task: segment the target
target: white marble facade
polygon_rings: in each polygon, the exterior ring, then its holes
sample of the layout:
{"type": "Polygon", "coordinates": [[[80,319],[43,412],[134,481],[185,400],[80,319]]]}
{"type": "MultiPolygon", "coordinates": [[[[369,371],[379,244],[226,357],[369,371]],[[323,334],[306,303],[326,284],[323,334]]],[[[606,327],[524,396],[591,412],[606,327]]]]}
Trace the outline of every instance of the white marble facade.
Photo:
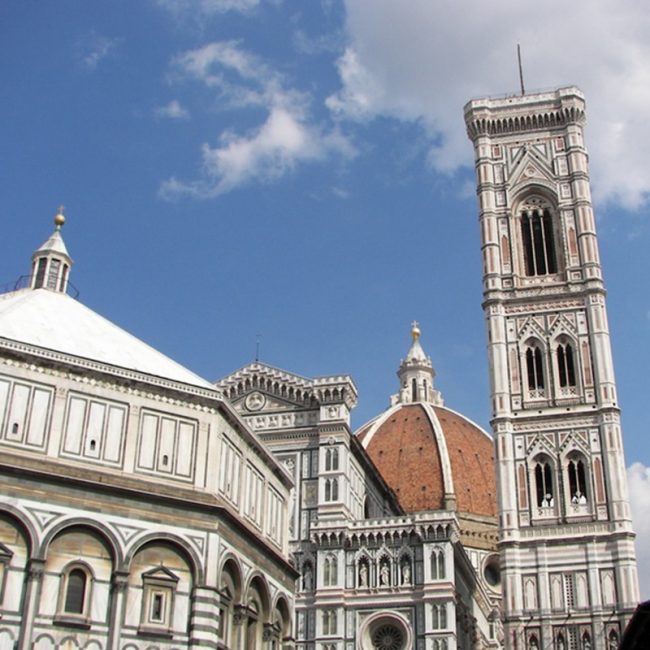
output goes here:
{"type": "Polygon", "coordinates": [[[504,621],[507,647],[608,649],[617,646],[621,634],[639,599],[632,529],[625,474],[620,422],[605,303],[605,294],[591,202],[587,154],[583,138],[585,107],[583,94],[574,86],[549,92],[469,102],[464,109],[467,129],[475,150],[483,263],[484,308],[488,332],[493,424],[497,454],[501,561],[504,585],[504,621]]]}

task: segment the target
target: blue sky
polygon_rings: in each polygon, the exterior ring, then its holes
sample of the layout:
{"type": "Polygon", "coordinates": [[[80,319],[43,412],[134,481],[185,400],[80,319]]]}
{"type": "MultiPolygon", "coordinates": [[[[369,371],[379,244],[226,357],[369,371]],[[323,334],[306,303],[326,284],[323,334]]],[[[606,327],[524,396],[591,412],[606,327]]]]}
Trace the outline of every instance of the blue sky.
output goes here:
{"type": "Polygon", "coordinates": [[[650,469],[645,390],[650,359],[649,242],[650,126],[647,122],[650,13],[631,0],[549,3],[542,17],[531,3],[500,0],[493,2],[358,1],[140,0],[34,2],[5,1],[0,7],[2,101],[0,105],[0,222],[3,228],[0,285],[28,272],[31,252],[50,234],[56,206],[66,205],[65,241],[76,263],[71,278],[83,302],[208,379],[217,379],[254,359],[257,335],[263,361],[307,376],[350,373],[359,387],[360,402],[354,416],[355,427],[385,408],[396,387],[395,371],[409,344],[410,321],[418,319],[446,404],[489,428],[488,387],[481,293],[479,241],[471,146],[465,135],[461,109],[469,98],[518,91],[515,44],[521,42],[528,89],[576,84],[587,94],[587,137],[625,439],[631,493],[640,539],[643,593],[650,597],[650,469]]]}

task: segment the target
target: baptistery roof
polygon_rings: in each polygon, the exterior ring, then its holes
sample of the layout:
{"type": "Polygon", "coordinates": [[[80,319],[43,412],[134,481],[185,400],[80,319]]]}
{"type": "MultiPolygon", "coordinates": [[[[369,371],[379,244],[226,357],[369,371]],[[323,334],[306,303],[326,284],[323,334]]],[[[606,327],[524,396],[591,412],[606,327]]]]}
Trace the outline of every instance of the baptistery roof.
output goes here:
{"type": "Polygon", "coordinates": [[[399,368],[400,392],[393,397],[393,404],[389,409],[361,427],[357,432],[357,436],[389,486],[393,489],[405,511],[409,512],[448,509],[472,515],[494,517],[497,511],[494,443],[490,435],[479,426],[464,416],[444,406],[439,392],[433,389],[434,374],[430,359],[423,354],[419,338],[419,328],[414,324],[412,346],[399,368]]]}

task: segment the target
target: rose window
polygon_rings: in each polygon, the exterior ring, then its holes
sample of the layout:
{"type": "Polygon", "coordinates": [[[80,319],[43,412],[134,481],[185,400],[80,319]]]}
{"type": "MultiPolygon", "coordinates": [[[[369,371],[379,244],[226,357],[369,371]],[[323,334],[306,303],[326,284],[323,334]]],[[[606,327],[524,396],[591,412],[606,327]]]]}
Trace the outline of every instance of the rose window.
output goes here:
{"type": "Polygon", "coordinates": [[[372,639],[373,647],[377,650],[402,650],[404,643],[404,633],[398,628],[391,624],[382,624],[375,629],[372,633],[372,639]]]}

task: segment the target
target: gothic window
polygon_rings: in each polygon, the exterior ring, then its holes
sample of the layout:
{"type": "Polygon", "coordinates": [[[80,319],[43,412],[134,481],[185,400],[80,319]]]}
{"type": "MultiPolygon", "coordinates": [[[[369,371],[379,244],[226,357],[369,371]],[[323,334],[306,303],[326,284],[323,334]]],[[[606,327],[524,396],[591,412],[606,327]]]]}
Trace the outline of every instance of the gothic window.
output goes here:
{"type": "Polygon", "coordinates": [[[432,629],[447,629],[447,611],[446,606],[443,602],[443,604],[434,604],[432,607],[432,629]]]}
{"type": "Polygon", "coordinates": [[[576,386],[576,378],[574,358],[574,352],[573,348],[569,342],[560,342],[556,349],[556,355],[558,371],[559,384],[561,388],[573,387],[576,386]]]}
{"type": "Polygon", "coordinates": [[[431,557],[431,576],[433,580],[440,579],[445,579],[445,557],[443,549],[437,549],[432,552],[431,557]]]}
{"type": "Polygon", "coordinates": [[[333,635],[337,633],[337,611],[334,609],[326,609],[322,611],[322,631],[323,635],[333,635]]]}
{"type": "Polygon", "coordinates": [[[335,449],[327,449],[325,455],[325,471],[335,471],[339,469],[339,454],[338,449],[334,448],[335,449]]]}
{"type": "Polygon", "coordinates": [[[324,501],[338,501],[338,480],[335,478],[332,479],[325,479],[325,489],[324,501]]]}
{"type": "Polygon", "coordinates": [[[337,584],[338,563],[337,559],[334,555],[330,555],[325,558],[323,565],[323,582],[324,586],[332,586],[337,584]]]}
{"type": "Polygon", "coordinates": [[[554,506],[553,470],[549,461],[545,459],[539,459],[535,462],[534,469],[535,481],[537,505],[543,508],[550,508],[554,506]]]}
{"type": "Polygon", "coordinates": [[[417,384],[416,378],[412,379],[412,401],[414,402],[418,401],[418,397],[417,384]]]}
{"type": "Polygon", "coordinates": [[[536,276],[545,275],[557,272],[553,227],[553,217],[549,205],[540,199],[532,198],[522,206],[520,216],[521,230],[526,276],[536,276]]]}
{"type": "Polygon", "coordinates": [[[582,458],[577,456],[568,458],[567,467],[567,473],[569,484],[571,503],[577,505],[582,505],[587,503],[587,491],[586,480],[585,463],[582,458]]]}
{"type": "Polygon", "coordinates": [[[545,387],[543,365],[543,357],[541,348],[536,342],[532,341],[528,346],[525,353],[527,377],[528,381],[528,387],[530,391],[543,391],[545,387]]]}

